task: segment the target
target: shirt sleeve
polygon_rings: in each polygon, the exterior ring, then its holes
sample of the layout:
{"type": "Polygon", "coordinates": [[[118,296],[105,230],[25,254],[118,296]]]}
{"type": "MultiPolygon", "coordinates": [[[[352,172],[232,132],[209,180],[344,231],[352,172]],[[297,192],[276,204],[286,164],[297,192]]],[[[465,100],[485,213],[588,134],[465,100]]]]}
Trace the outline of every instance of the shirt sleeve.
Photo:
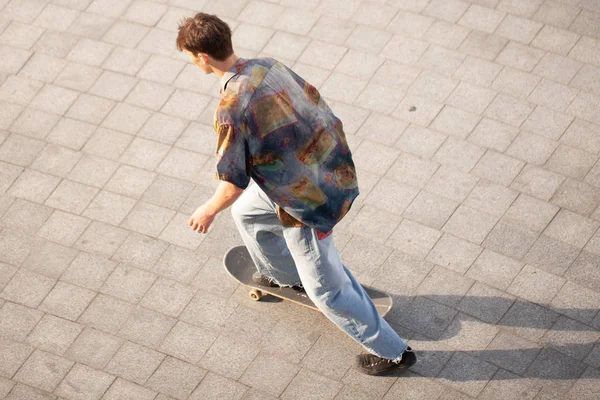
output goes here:
{"type": "Polygon", "coordinates": [[[243,134],[232,124],[217,125],[216,174],[217,179],[229,182],[242,189],[244,189],[248,186],[250,179],[251,161],[251,157],[248,150],[247,142],[243,134]]]}

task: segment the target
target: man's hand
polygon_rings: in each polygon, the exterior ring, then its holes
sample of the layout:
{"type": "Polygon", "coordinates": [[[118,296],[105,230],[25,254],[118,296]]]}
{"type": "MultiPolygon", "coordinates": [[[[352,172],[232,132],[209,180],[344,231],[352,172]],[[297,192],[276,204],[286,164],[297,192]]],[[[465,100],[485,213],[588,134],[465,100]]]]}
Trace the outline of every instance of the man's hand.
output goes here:
{"type": "Polygon", "coordinates": [[[189,220],[188,225],[192,227],[193,230],[199,233],[207,233],[208,229],[212,223],[214,219],[216,214],[209,211],[206,204],[199,207],[192,215],[189,220]]]}

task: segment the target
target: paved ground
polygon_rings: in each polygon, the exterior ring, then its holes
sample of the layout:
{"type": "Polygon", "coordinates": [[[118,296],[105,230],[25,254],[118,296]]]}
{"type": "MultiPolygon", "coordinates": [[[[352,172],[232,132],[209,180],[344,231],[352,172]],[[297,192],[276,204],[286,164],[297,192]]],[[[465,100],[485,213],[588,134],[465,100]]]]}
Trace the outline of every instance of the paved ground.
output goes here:
{"type": "Polygon", "coordinates": [[[155,0],[0,0],[0,353],[0,399],[194,399],[600,399],[600,136],[600,0],[273,0],[259,1],[155,0]],[[255,303],[224,273],[220,257],[239,240],[228,213],[223,213],[206,237],[188,231],[187,216],[212,193],[215,183],[210,179],[215,136],[210,125],[219,90],[215,77],[205,77],[174,48],[177,20],[197,10],[217,13],[231,23],[240,56],[275,55],[317,86],[344,122],[357,164],[362,195],[335,234],[345,262],[363,281],[392,292],[396,303],[389,322],[418,350],[420,361],[410,373],[382,378],[364,377],[350,368],[352,357],[362,350],[316,312],[276,300],[255,303]]]}

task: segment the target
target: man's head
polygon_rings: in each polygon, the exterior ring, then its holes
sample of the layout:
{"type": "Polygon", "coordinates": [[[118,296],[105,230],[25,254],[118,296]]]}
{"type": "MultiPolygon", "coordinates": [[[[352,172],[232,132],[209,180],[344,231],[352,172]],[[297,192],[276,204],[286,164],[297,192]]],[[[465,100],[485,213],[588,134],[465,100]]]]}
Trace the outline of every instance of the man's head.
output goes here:
{"type": "Polygon", "coordinates": [[[179,32],[176,41],[177,50],[183,51],[190,56],[193,63],[202,69],[205,73],[209,73],[213,72],[210,66],[214,61],[219,62],[224,61],[233,54],[233,48],[231,38],[231,30],[227,23],[218,18],[217,16],[203,13],[198,13],[192,18],[185,18],[179,25],[179,32]]]}

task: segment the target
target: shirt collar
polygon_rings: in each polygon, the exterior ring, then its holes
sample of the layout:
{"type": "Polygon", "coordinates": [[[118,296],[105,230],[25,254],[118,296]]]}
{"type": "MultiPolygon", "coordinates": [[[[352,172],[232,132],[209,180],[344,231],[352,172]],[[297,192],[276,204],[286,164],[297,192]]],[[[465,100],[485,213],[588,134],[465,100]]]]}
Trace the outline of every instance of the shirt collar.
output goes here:
{"type": "Polygon", "coordinates": [[[238,61],[226,72],[224,74],[221,78],[220,83],[220,90],[222,94],[225,89],[228,83],[235,75],[239,74],[246,65],[248,60],[240,57],[238,61]]]}

